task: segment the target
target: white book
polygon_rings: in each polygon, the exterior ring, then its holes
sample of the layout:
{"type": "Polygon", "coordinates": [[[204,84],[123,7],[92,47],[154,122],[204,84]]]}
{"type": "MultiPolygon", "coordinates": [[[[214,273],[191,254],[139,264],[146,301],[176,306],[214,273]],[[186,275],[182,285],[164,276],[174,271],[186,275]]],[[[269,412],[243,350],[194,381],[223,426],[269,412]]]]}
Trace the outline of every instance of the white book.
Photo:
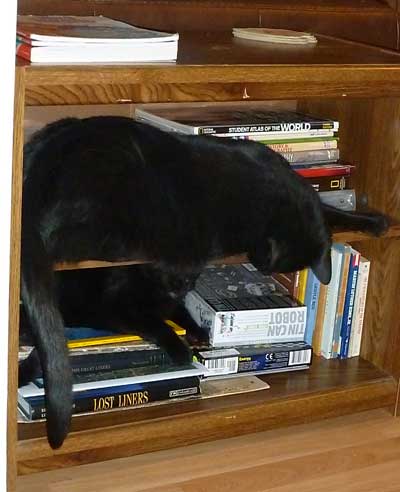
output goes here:
{"type": "MultiPolygon", "coordinates": [[[[103,45],[90,44],[66,46],[38,46],[30,47],[30,62],[53,63],[106,63],[110,62],[115,63],[135,62],[139,63],[148,62],[176,61],[178,46],[176,41],[157,43],[137,43],[133,45],[125,44],[101,44],[103,45]]],[[[18,56],[23,56],[21,51],[23,44],[18,45],[18,56]]]]}
{"type": "Polygon", "coordinates": [[[361,343],[365,309],[368,285],[370,266],[370,261],[364,257],[361,257],[359,266],[358,279],[355,294],[353,317],[352,323],[348,357],[354,357],[359,355],[361,343]]]}
{"type": "Polygon", "coordinates": [[[334,244],[331,251],[332,271],[332,275],[331,280],[328,286],[325,309],[325,313],[322,332],[321,355],[327,359],[332,358],[333,354],[333,344],[332,346],[334,331],[339,289],[343,257],[344,255],[343,250],[337,249],[334,244]]]}

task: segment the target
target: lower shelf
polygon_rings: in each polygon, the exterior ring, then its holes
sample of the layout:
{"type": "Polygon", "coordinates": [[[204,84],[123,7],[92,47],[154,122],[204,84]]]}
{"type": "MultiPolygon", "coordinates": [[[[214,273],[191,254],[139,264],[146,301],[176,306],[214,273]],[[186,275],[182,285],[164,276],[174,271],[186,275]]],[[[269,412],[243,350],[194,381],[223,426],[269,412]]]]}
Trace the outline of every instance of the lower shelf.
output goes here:
{"type": "Polygon", "coordinates": [[[87,416],[74,416],[72,432],[60,450],[52,451],[46,442],[44,422],[19,424],[19,441],[17,447],[18,474],[25,474],[117,458],[260,431],[381,407],[394,406],[397,386],[394,380],[365,360],[358,358],[340,361],[315,358],[311,370],[263,376],[272,388],[267,390],[238,395],[154,406],[87,416]]]}

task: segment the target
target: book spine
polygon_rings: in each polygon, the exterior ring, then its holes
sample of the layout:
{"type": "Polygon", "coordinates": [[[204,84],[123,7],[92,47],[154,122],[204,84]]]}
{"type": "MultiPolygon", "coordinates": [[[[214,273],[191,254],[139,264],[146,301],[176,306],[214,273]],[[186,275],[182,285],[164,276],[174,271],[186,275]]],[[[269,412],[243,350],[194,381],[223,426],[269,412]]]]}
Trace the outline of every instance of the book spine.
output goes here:
{"type": "Polygon", "coordinates": [[[253,373],[261,371],[282,369],[302,365],[310,365],[312,358],[312,347],[304,342],[292,343],[272,344],[262,349],[260,346],[226,349],[195,350],[196,357],[208,370],[208,374],[204,377],[210,377],[231,374],[253,373]]]}
{"type": "Polygon", "coordinates": [[[325,313],[322,338],[321,355],[327,359],[332,358],[332,344],[335,318],[338,295],[342,257],[342,253],[334,245],[332,249],[332,277],[328,287],[328,291],[325,309],[325,313]]]}
{"type": "Polygon", "coordinates": [[[346,298],[344,307],[343,320],[341,331],[341,340],[339,358],[346,358],[348,354],[349,345],[353,312],[355,292],[356,290],[359,266],[360,258],[360,254],[358,251],[352,250],[351,260],[347,285],[346,298]]]}
{"type": "MultiPolygon", "coordinates": [[[[95,413],[103,411],[126,408],[133,408],[139,406],[143,406],[153,402],[198,395],[200,392],[200,378],[196,376],[194,377],[180,378],[171,380],[143,383],[138,384],[136,389],[131,387],[128,391],[113,392],[111,389],[107,388],[103,391],[99,392],[97,396],[85,396],[84,391],[82,395],[78,393],[74,394],[73,414],[84,413],[95,413]]],[[[36,420],[46,417],[46,410],[44,398],[35,398],[30,401],[27,399],[30,409],[30,420],[36,420]]]]}
{"type": "Polygon", "coordinates": [[[304,140],[306,141],[330,139],[337,139],[337,138],[332,130],[311,130],[306,133],[275,133],[247,134],[234,135],[232,134],[215,134],[214,137],[228,137],[236,139],[241,139],[257,141],[266,145],[270,143],[278,143],[304,140]]]}
{"type": "Polygon", "coordinates": [[[337,306],[335,318],[335,323],[333,335],[332,346],[332,357],[335,358],[337,357],[340,350],[340,340],[343,317],[347,286],[350,262],[351,258],[351,247],[348,245],[343,245],[343,257],[340,281],[339,284],[339,288],[337,306]]]}
{"type": "Polygon", "coordinates": [[[31,61],[31,54],[32,50],[31,46],[25,43],[21,42],[17,40],[16,45],[16,56],[23,58],[29,61],[31,61]]]}
{"type": "Polygon", "coordinates": [[[326,149],[337,149],[337,142],[336,138],[331,140],[320,140],[307,142],[303,142],[271,143],[265,142],[268,147],[273,150],[280,153],[293,153],[303,151],[310,151],[326,149]]]}
{"type": "Polygon", "coordinates": [[[365,309],[367,294],[368,284],[370,269],[370,261],[363,257],[361,257],[360,261],[358,277],[355,296],[354,305],[353,318],[352,322],[348,357],[352,357],[359,356],[361,343],[365,309]]]}
{"type": "Polygon", "coordinates": [[[311,178],[307,178],[316,191],[320,192],[329,191],[342,190],[350,188],[350,176],[341,176],[335,175],[337,176],[324,176],[311,178]]]}
{"type": "Polygon", "coordinates": [[[294,167],[293,170],[303,177],[309,178],[313,178],[325,176],[350,175],[351,173],[351,166],[334,166],[330,167],[329,165],[320,165],[322,166],[300,167],[294,167]]]}
{"type": "Polygon", "coordinates": [[[79,355],[71,355],[69,358],[73,374],[94,373],[98,372],[140,367],[157,366],[165,366],[171,364],[171,360],[166,352],[160,349],[150,349],[148,350],[133,350],[120,352],[120,351],[113,352],[85,354],[79,355]]]}
{"type": "Polygon", "coordinates": [[[320,192],[320,198],[322,202],[326,204],[342,210],[348,211],[352,211],[356,209],[356,195],[354,189],[349,189],[347,190],[332,191],[324,192],[320,192]]]}
{"type": "Polygon", "coordinates": [[[305,268],[305,269],[301,270],[299,274],[299,278],[298,285],[299,283],[298,291],[298,295],[297,297],[298,301],[304,304],[306,292],[307,283],[308,273],[309,270],[305,268]]]}
{"type": "Polygon", "coordinates": [[[303,122],[278,122],[265,124],[247,125],[240,124],[234,125],[219,125],[215,126],[207,125],[198,127],[198,133],[203,135],[222,134],[230,135],[251,134],[289,134],[293,134],[293,139],[297,133],[325,131],[327,130],[338,131],[338,122],[326,120],[325,121],[303,122]]]}
{"type": "Polygon", "coordinates": [[[289,162],[294,164],[297,163],[309,163],[316,162],[320,163],[325,162],[333,162],[338,160],[340,156],[339,149],[322,149],[318,150],[311,150],[291,152],[281,152],[280,154],[289,162]]]}
{"type": "Polygon", "coordinates": [[[321,284],[318,299],[318,306],[317,311],[314,331],[312,341],[312,346],[315,354],[319,356],[321,355],[322,336],[323,332],[323,327],[325,312],[325,308],[328,289],[327,285],[321,284]]]}
{"type": "Polygon", "coordinates": [[[305,304],[307,308],[307,318],[305,334],[305,342],[311,345],[316,322],[318,303],[319,294],[321,285],[319,281],[310,269],[308,272],[308,278],[305,299],[305,304]]]}

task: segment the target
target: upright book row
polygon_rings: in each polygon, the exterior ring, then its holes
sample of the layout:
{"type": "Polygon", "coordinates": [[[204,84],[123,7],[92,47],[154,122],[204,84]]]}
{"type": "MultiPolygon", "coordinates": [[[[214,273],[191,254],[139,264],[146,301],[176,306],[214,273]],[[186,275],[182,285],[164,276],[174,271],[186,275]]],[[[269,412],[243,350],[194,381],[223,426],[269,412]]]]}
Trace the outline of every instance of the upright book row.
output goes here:
{"type": "Polygon", "coordinates": [[[362,256],[359,252],[347,244],[334,243],[332,250],[332,276],[331,281],[327,286],[321,285],[311,270],[307,269],[287,275],[279,274],[274,277],[296,298],[307,306],[307,312],[308,316],[305,337],[305,341],[312,344],[315,354],[328,358],[346,358],[360,355],[360,350],[370,268],[370,261],[362,256]]]}

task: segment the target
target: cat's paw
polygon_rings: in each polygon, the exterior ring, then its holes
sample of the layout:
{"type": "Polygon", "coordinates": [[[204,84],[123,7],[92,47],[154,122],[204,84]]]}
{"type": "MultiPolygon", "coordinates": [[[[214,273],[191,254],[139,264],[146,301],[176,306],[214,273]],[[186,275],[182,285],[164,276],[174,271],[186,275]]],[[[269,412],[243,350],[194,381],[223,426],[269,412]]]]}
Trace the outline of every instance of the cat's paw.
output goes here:
{"type": "Polygon", "coordinates": [[[376,213],[376,214],[372,213],[369,215],[370,221],[368,227],[368,232],[369,232],[377,236],[381,236],[382,235],[388,230],[390,224],[389,223],[389,219],[385,215],[376,213]]]}

